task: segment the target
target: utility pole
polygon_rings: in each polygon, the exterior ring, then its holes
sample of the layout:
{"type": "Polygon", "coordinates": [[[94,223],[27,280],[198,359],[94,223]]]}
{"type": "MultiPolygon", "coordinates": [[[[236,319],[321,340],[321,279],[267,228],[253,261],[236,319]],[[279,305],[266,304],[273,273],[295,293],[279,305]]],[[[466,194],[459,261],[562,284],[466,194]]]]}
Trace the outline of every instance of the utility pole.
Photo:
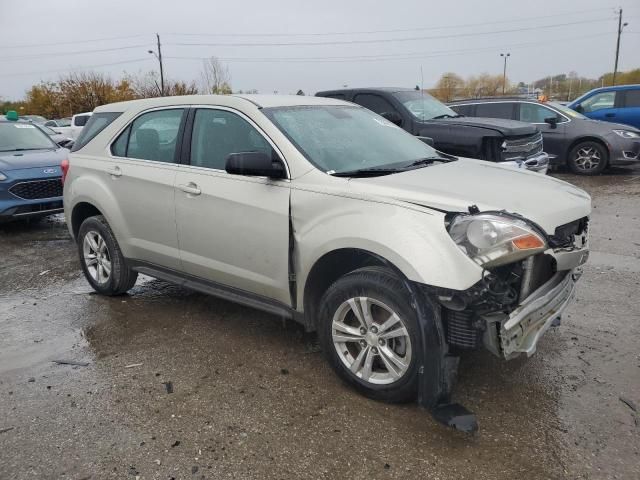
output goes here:
{"type": "Polygon", "coordinates": [[[510,55],[510,53],[500,53],[500,56],[504,58],[503,78],[503,84],[502,93],[503,97],[505,95],[506,87],[506,73],[507,59],[510,55]]]}
{"type": "Polygon", "coordinates": [[[628,25],[628,23],[622,23],[622,15],[623,11],[620,7],[618,14],[618,23],[617,40],[616,47],[615,62],[612,82],[612,86],[616,84],[616,78],[618,67],[619,54],[620,44],[621,35],[624,27],[628,25]]]}
{"type": "Polygon", "coordinates": [[[165,93],[164,80],[163,66],[160,37],[159,34],[156,34],[157,40],[157,53],[152,50],[148,50],[148,54],[153,54],[159,62],[160,78],[160,92],[163,97],[165,93]]]}

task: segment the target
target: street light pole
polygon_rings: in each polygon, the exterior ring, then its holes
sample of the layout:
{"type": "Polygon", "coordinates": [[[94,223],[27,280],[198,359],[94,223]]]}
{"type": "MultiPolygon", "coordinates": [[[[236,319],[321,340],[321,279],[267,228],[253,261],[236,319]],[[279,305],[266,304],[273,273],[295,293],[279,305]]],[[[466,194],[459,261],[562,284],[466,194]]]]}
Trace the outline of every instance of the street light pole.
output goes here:
{"type": "Polygon", "coordinates": [[[506,73],[507,59],[510,55],[510,53],[501,53],[500,56],[504,58],[503,78],[503,86],[502,93],[503,97],[505,95],[506,85],[506,73]]]}
{"type": "Polygon", "coordinates": [[[148,54],[153,54],[159,62],[160,78],[160,84],[161,96],[164,96],[165,92],[164,81],[163,65],[161,47],[160,39],[159,34],[156,34],[157,40],[157,53],[152,50],[148,50],[148,54]]]}
{"type": "Polygon", "coordinates": [[[613,75],[612,84],[615,85],[616,83],[616,79],[618,67],[619,54],[620,44],[621,35],[624,27],[628,25],[628,23],[622,23],[622,15],[623,11],[620,7],[618,14],[619,14],[618,23],[617,42],[616,47],[615,62],[613,75]]]}

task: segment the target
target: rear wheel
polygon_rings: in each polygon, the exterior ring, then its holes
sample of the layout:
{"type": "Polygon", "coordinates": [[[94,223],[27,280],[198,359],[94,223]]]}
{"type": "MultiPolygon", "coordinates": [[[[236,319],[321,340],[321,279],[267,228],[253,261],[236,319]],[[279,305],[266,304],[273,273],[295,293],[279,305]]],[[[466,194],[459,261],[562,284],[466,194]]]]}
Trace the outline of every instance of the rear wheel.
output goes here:
{"type": "Polygon", "coordinates": [[[94,216],[88,218],[81,224],[77,238],[80,260],[86,279],[97,292],[106,295],[119,295],[125,293],[132,288],[136,281],[138,273],[128,267],[113,233],[103,216],[94,216]]]}
{"type": "Polygon", "coordinates": [[[329,362],[340,377],[368,397],[389,402],[401,402],[415,399],[417,388],[417,368],[420,345],[416,315],[411,306],[411,301],[401,282],[391,271],[376,267],[367,267],[352,272],[342,277],[329,288],[322,299],[320,325],[320,340],[329,362]]]}
{"type": "Polygon", "coordinates": [[[605,148],[599,143],[591,141],[578,143],[569,153],[568,164],[569,168],[575,173],[581,175],[596,175],[600,173],[606,168],[608,161],[608,154],[605,148]]]}

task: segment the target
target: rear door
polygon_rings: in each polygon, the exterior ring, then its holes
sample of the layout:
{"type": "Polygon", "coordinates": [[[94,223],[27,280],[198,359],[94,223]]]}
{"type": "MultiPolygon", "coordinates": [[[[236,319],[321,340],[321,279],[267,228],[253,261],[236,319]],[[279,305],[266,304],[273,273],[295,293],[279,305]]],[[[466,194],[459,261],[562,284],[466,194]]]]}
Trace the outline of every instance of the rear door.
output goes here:
{"type": "Polygon", "coordinates": [[[543,150],[550,155],[552,161],[557,158],[563,162],[566,148],[566,130],[567,118],[548,107],[537,103],[529,102],[519,102],[517,105],[517,119],[523,122],[534,124],[543,134],[543,150]],[[546,118],[556,118],[557,123],[554,129],[550,124],[545,122],[546,118]]]}
{"type": "Polygon", "coordinates": [[[174,199],[174,183],[178,167],[179,151],[178,147],[186,117],[186,109],[173,107],[148,111],[138,116],[117,138],[111,146],[112,157],[101,165],[104,175],[110,178],[109,189],[120,207],[126,230],[120,233],[118,240],[125,243],[128,257],[171,269],[180,269],[180,260],[177,236],[174,199]]]}
{"type": "Polygon", "coordinates": [[[633,126],[640,129],[640,88],[636,89],[630,89],[618,92],[622,95],[621,108],[617,110],[617,122],[633,126]]]}
{"type": "Polygon", "coordinates": [[[511,120],[515,119],[515,106],[514,102],[489,102],[485,103],[480,103],[476,104],[475,117],[481,117],[505,119],[511,120]]]}
{"type": "Polygon", "coordinates": [[[273,155],[274,145],[247,117],[236,111],[222,107],[211,108],[201,107],[191,113],[185,138],[182,165],[176,179],[176,218],[183,269],[187,273],[206,280],[279,301],[291,305],[288,285],[289,221],[290,181],[228,174],[225,170],[226,157],[232,153],[260,151],[273,155]]]}

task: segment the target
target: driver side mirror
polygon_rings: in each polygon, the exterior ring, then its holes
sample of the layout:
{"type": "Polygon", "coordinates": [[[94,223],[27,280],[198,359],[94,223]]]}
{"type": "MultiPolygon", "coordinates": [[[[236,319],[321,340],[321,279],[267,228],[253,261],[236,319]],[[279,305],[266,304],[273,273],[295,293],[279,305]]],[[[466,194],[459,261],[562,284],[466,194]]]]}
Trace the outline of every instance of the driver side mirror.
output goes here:
{"type": "Polygon", "coordinates": [[[274,159],[269,155],[263,152],[241,152],[237,153],[232,153],[227,156],[225,164],[225,169],[227,173],[239,175],[252,176],[263,176],[274,179],[281,179],[286,178],[286,173],[282,161],[278,159],[274,159]]]}
{"type": "Polygon", "coordinates": [[[558,118],[554,116],[555,117],[549,117],[544,119],[544,122],[550,125],[550,128],[554,129],[557,128],[558,118]]]}
{"type": "Polygon", "coordinates": [[[401,117],[398,113],[394,112],[384,112],[380,114],[382,115],[381,116],[390,122],[398,126],[401,126],[402,122],[402,118],[401,117]]]}
{"type": "Polygon", "coordinates": [[[579,113],[583,113],[584,110],[581,104],[577,104],[573,109],[579,113]]]}

